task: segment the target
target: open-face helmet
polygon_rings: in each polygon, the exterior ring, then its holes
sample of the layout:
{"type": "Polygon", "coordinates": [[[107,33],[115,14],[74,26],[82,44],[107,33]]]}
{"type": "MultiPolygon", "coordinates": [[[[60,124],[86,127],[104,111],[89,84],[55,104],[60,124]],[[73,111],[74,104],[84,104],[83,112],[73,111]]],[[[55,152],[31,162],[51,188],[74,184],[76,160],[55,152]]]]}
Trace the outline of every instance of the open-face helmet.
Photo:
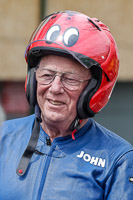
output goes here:
{"type": "Polygon", "coordinates": [[[69,57],[74,59],[81,63],[84,68],[90,69],[92,74],[92,78],[85,89],[80,96],[77,105],[77,114],[81,120],[82,119],[92,117],[102,109],[108,102],[115,84],[118,74],[119,63],[118,52],[116,44],[107,26],[105,26],[102,22],[95,18],[91,18],[81,13],[73,11],[62,11],[50,15],[45,18],[34,32],[32,35],[25,53],[25,58],[27,62],[28,66],[28,71],[26,85],[26,94],[29,102],[33,107],[37,104],[36,95],[36,88],[35,69],[41,57],[49,54],[58,55],[69,57]]]}

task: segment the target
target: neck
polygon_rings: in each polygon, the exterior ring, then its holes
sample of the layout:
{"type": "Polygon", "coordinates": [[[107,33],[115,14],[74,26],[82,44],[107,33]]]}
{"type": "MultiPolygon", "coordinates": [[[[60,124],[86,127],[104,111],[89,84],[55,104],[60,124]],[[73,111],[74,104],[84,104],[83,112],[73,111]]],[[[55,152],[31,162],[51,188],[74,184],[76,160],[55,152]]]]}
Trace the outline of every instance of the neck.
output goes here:
{"type": "Polygon", "coordinates": [[[71,131],[69,131],[68,127],[63,126],[62,124],[62,127],[60,122],[60,124],[56,123],[46,122],[42,120],[41,127],[42,125],[43,130],[47,133],[51,140],[51,143],[55,138],[59,137],[63,137],[69,135],[71,135],[71,131]]]}
{"type": "MultiPolygon", "coordinates": [[[[70,125],[69,125],[64,122],[51,122],[51,121],[49,122],[42,118],[42,122],[41,125],[44,131],[47,133],[51,140],[51,143],[55,138],[60,137],[64,137],[68,135],[71,135],[72,133],[73,132],[69,129],[70,125]]],[[[85,125],[88,119],[84,119],[81,124],[80,127],[81,128],[85,125]]]]}

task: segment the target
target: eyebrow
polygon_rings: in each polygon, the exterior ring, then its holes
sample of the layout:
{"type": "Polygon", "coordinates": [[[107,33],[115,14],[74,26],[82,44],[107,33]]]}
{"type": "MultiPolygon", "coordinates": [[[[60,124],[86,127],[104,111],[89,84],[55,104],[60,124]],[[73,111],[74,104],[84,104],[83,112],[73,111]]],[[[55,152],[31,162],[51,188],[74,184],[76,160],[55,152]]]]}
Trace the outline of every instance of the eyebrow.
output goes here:
{"type": "MultiPolygon", "coordinates": [[[[82,77],[80,72],[80,74],[77,74],[77,71],[73,72],[68,71],[67,73],[67,71],[65,72],[58,71],[47,68],[43,67],[45,66],[41,67],[39,65],[38,69],[39,68],[42,70],[48,70],[52,72],[58,73],[58,72],[63,74],[67,74],[68,73],[73,74],[79,76],[80,79],[83,79],[84,78],[84,74],[82,77]]],[[[91,79],[92,75],[91,70],[90,69],[90,74],[88,74],[91,79]]]]}
{"type": "MultiPolygon", "coordinates": [[[[64,71],[66,72],[58,71],[46,68],[41,68],[43,69],[39,68],[42,70],[48,70],[52,72],[56,72],[57,74],[57,72],[62,73],[67,73],[74,74],[78,75],[76,72],[64,71]]],[[[79,75],[79,76],[80,76],[81,75],[79,75]]]]}

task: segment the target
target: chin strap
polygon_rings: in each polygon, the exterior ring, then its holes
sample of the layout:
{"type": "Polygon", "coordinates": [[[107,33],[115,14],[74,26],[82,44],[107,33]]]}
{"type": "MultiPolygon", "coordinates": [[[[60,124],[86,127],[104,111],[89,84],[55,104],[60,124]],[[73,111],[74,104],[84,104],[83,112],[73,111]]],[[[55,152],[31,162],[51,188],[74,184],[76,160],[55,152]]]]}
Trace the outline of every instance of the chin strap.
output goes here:
{"type": "Polygon", "coordinates": [[[79,129],[82,122],[82,120],[77,116],[74,120],[70,126],[70,128],[69,128],[72,132],[72,139],[75,140],[75,136],[74,135],[79,129]]]}
{"type": "Polygon", "coordinates": [[[19,176],[23,176],[26,172],[30,162],[31,158],[33,154],[36,150],[36,148],[39,136],[40,130],[40,125],[41,119],[40,114],[40,110],[37,104],[35,107],[35,113],[36,117],[34,123],[31,136],[28,144],[27,147],[22,156],[17,169],[16,172],[19,176]]]}

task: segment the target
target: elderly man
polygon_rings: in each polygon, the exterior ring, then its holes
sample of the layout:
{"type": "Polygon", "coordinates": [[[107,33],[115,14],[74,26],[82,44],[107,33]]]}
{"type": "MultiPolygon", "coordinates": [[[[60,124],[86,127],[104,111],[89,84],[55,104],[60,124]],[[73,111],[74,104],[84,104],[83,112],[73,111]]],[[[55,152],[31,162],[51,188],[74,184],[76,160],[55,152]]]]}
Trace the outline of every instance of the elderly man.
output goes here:
{"type": "Polygon", "coordinates": [[[35,31],[32,36],[26,51],[25,57],[28,65],[28,70],[26,82],[26,96],[31,106],[35,108],[35,114],[24,118],[11,120],[1,124],[0,157],[0,199],[9,200],[13,199],[26,200],[38,200],[42,199],[49,200],[103,200],[101,199],[116,200],[120,199],[127,200],[132,199],[133,193],[133,146],[126,141],[97,123],[91,118],[103,108],[108,102],[117,78],[119,63],[117,46],[109,30],[103,23],[96,19],[74,11],[65,11],[52,14],[46,17],[35,31]]]}

